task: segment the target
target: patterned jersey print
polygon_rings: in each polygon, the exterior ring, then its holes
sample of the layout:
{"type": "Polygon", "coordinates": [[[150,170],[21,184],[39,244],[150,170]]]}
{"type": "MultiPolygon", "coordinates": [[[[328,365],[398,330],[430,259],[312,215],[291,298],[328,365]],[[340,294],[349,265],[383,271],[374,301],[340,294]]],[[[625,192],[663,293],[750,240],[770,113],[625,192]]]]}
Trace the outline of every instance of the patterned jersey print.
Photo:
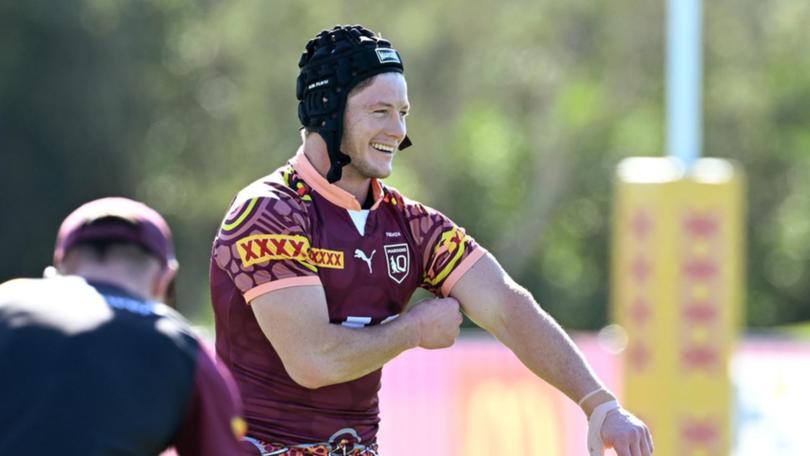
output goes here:
{"type": "Polygon", "coordinates": [[[210,276],[216,325],[217,352],[230,368],[242,392],[249,434],[264,441],[292,444],[322,441],[345,427],[352,430],[364,444],[374,441],[379,421],[377,395],[380,385],[381,370],[352,381],[313,390],[299,386],[288,376],[278,356],[261,331],[248,303],[262,294],[290,286],[320,285],[324,288],[331,323],[354,327],[376,325],[398,316],[418,286],[445,297],[457,281],[485,252],[475,241],[443,214],[402,196],[374,179],[372,189],[375,202],[366,219],[364,234],[360,234],[348,210],[361,210],[354,199],[319,175],[300,150],[288,164],[239,192],[213,244],[210,276]]]}

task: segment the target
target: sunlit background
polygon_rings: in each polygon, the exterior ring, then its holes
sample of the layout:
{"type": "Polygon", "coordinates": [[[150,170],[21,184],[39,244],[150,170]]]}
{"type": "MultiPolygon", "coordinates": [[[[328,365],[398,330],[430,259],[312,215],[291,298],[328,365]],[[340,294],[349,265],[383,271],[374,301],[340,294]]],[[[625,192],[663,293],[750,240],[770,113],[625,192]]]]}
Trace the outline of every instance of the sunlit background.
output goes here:
{"type": "MultiPolygon", "coordinates": [[[[665,2],[557,0],[335,1],[324,2],[147,0],[31,0],[0,3],[0,232],[4,241],[0,281],[21,276],[38,276],[50,262],[57,225],[76,205],[99,196],[122,195],[142,200],[164,214],[174,230],[181,269],[178,283],[179,309],[203,328],[211,324],[207,274],[210,244],[231,198],[241,187],[276,168],[295,152],[299,139],[294,90],[298,59],[306,41],[320,30],[339,23],[362,23],[389,38],[403,57],[412,108],[407,127],[415,146],[398,155],[390,185],[450,216],[499,258],[509,272],[538,297],[543,306],[568,329],[591,333],[609,324],[611,214],[617,165],[625,156],[662,156],[665,145],[665,2]]],[[[796,0],[719,0],[704,3],[703,153],[739,162],[746,178],[744,314],[750,332],[794,340],[810,333],[800,323],[810,319],[810,55],[807,50],[810,3],[796,0]]],[[[760,358],[742,357],[733,367],[755,372],[760,358]]],[[[775,413],[749,407],[739,422],[775,413]]],[[[772,387],[779,395],[791,390],[798,379],[772,387]]],[[[616,361],[604,368],[607,375],[619,369],[616,361]]],[[[447,417],[460,426],[458,414],[447,417]]]]}

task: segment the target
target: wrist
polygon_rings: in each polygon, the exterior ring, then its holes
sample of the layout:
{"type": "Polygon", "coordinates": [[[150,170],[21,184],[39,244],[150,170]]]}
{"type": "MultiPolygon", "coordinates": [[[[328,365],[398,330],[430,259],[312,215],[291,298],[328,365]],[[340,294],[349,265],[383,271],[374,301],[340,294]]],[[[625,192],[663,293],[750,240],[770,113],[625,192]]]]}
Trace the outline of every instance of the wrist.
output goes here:
{"type": "Polygon", "coordinates": [[[421,338],[421,325],[418,319],[412,313],[406,313],[397,318],[393,323],[397,322],[402,323],[407,349],[415,348],[420,346],[421,338]]]}
{"type": "Polygon", "coordinates": [[[604,442],[602,438],[602,427],[609,413],[621,409],[618,403],[615,399],[599,403],[589,411],[588,421],[588,429],[587,444],[590,455],[600,455],[604,453],[604,442]]]}
{"type": "Polygon", "coordinates": [[[597,406],[610,401],[617,401],[616,397],[609,391],[605,389],[600,389],[586,395],[580,402],[579,405],[587,417],[590,417],[597,406]]]}

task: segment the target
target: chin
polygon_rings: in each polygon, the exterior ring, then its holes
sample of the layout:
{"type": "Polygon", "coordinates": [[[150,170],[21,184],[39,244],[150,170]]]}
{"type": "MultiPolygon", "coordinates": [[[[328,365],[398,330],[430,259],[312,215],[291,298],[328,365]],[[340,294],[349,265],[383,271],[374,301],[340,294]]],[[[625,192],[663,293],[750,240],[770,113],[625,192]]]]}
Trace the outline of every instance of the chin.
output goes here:
{"type": "Polygon", "coordinates": [[[365,172],[361,174],[365,178],[383,179],[388,178],[391,174],[391,172],[373,171],[375,172],[365,172]]]}
{"type": "Polygon", "coordinates": [[[391,162],[385,163],[376,163],[374,164],[367,162],[362,166],[358,166],[357,168],[364,177],[371,178],[377,178],[379,179],[386,178],[392,174],[392,170],[393,168],[391,162]]]}
{"type": "Polygon", "coordinates": [[[379,172],[376,172],[374,177],[379,179],[383,179],[388,177],[392,174],[392,170],[393,171],[391,167],[387,167],[389,168],[385,168],[377,170],[379,172]]]}

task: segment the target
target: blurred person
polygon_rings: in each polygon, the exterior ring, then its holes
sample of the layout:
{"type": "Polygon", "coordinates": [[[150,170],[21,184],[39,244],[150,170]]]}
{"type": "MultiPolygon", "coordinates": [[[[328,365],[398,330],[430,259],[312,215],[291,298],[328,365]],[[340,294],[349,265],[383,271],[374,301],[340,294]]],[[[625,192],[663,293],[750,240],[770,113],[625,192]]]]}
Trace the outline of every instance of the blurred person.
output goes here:
{"type": "Polygon", "coordinates": [[[14,279],[0,286],[0,455],[157,455],[172,445],[178,455],[236,455],[245,426],[240,415],[238,393],[229,374],[215,363],[178,312],[159,302],[170,288],[177,268],[170,229],[162,217],[146,205],[124,198],[103,198],[80,206],[63,221],[57,236],[53,266],[43,279],[14,279]]]}
{"type": "MultiPolygon", "coordinates": [[[[436,349],[452,346],[462,324],[462,311],[510,348],[528,368],[575,401],[589,418],[591,454],[602,454],[604,447],[614,447],[620,456],[650,455],[653,443],[646,425],[620,407],[612,393],[598,380],[570,339],[524,288],[516,284],[489,253],[444,214],[405,197],[379,180],[391,175],[393,155],[410,145],[405,120],[410,108],[401,58],[389,42],[362,26],[339,26],[322,32],[309,41],[299,63],[300,72],[297,82],[298,114],[303,127],[301,147],[287,164],[244,188],[232,202],[213,243],[210,275],[218,354],[230,368],[242,393],[252,455],[377,455],[378,401],[382,365],[406,350],[417,347],[436,349]],[[417,286],[438,296],[404,309],[417,286]]],[[[414,454],[430,454],[430,449],[420,448],[419,436],[414,436],[414,454]]]]}

